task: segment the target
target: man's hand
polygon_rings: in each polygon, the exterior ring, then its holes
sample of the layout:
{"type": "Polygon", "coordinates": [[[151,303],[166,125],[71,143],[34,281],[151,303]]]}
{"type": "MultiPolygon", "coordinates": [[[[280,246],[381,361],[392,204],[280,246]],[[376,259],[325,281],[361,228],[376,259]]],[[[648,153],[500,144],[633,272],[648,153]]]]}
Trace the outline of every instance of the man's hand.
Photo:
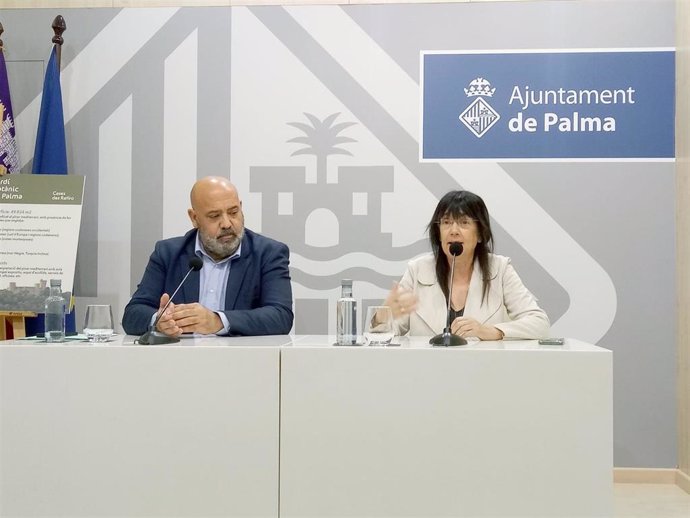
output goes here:
{"type": "Polygon", "coordinates": [[[206,308],[198,303],[176,305],[171,317],[182,332],[187,333],[214,334],[223,329],[223,324],[218,314],[206,308]]]}
{"type": "MultiPolygon", "coordinates": [[[[165,311],[165,312],[158,322],[156,329],[160,332],[169,336],[179,336],[182,332],[174,320],[173,315],[176,305],[172,302],[165,311]]],[[[159,308],[158,313],[160,313],[171,298],[165,292],[161,297],[159,304],[159,308]]]]}

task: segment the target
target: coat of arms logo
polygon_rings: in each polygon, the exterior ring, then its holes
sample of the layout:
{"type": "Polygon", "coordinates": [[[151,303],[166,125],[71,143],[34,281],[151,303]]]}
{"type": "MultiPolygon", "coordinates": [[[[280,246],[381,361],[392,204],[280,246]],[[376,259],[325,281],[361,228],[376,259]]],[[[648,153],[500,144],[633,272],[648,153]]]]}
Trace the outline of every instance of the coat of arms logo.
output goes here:
{"type": "Polygon", "coordinates": [[[483,78],[479,77],[470,82],[468,88],[463,88],[468,98],[474,98],[474,101],[460,114],[459,119],[468,129],[474,133],[476,137],[480,138],[500,119],[500,115],[491,106],[486,99],[492,97],[496,89],[492,87],[489,81],[483,78]]]}

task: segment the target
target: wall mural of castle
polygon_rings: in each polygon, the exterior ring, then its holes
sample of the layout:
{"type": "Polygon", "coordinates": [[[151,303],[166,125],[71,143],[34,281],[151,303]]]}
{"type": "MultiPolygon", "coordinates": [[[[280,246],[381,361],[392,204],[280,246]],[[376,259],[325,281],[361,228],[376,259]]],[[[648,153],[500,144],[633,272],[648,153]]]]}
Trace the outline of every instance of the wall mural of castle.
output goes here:
{"type": "MultiPolygon", "coordinates": [[[[383,251],[381,259],[409,258],[428,250],[425,240],[393,250],[391,233],[381,232],[381,194],[394,192],[393,166],[340,166],[334,171],[329,171],[329,157],[333,155],[353,155],[347,148],[349,144],[356,144],[356,140],[347,136],[346,131],[355,122],[338,122],[338,112],[321,119],[309,113],[304,113],[307,122],[291,122],[287,123],[303,133],[287,141],[301,146],[291,154],[313,156],[314,163],[311,169],[301,166],[254,166],[250,168],[250,191],[262,194],[262,228],[268,235],[283,236],[286,229],[291,229],[291,252],[314,261],[330,261],[353,251],[366,250],[383,251]]],[[[396,278],[377,271],[366,264],[359,264],[328,275],[318,275],[295,266],[291,268],[292,280],[313,289],[336,287],[343,278],[366,280],[384,289],[388,288],[396,278]]],[[[332,301],[327,298],[301,300],[297,296],[296,305],[303,305],[319,315],[328,315],[332,301]]],[[[298,317],[297,328],[309,322],[298,317]]],[[[326,320],[321,323],[323,332],[327,332],[326,320]]]]}

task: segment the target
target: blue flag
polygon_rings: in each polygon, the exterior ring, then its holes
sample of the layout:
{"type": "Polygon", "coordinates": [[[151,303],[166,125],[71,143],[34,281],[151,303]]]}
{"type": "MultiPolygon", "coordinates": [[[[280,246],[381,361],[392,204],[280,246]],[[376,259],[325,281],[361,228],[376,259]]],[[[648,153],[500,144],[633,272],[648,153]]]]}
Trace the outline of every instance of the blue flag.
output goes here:
{"type": "Polygon", "coordinates": [[[10,96],[8,77],[2,47],[0,47],[0,176],[9,173],[18,173],[20,168],[19,158],[16,141],[14,120],[10,96]]]}
{"type": "Polygon", "coordinates": [[[53,47],[46,71],[44,83],[34,156],[32,172],[40,174],[67,174],[67,160],[64,121],[60,80],[60,71],[58,66],[55,45],[53,47]]]}

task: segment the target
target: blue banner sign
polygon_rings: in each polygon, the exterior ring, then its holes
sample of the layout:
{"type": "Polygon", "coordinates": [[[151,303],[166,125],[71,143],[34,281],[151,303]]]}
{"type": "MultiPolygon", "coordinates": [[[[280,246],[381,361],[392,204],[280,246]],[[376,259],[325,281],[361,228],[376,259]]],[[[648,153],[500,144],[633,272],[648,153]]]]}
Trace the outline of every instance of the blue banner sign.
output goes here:
{"type": "Polygon", "coordinates": [[[422,53],[422,110],[421,161],[490,159],[506,161],[551,159],[598,160],[604,159],[674,160],[675,52],[670,49],[617,49],[577,51],[532,51],[501,53],[422,53]]]}

